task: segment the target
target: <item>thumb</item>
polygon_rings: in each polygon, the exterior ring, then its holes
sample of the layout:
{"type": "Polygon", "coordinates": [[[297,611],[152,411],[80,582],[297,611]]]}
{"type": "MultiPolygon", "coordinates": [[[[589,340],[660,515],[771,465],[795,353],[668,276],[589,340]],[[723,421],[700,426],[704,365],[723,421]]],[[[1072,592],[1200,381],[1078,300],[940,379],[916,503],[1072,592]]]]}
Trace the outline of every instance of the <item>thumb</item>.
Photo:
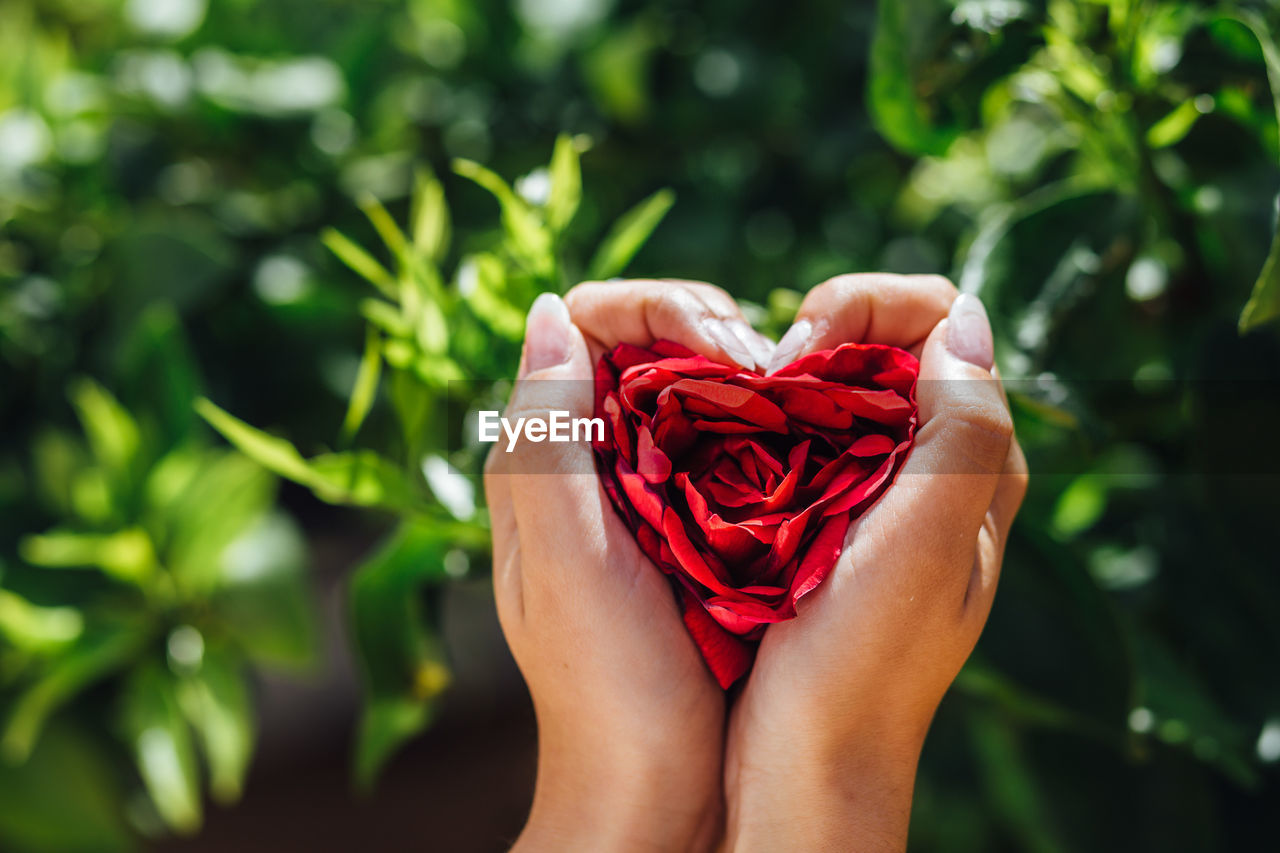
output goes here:
{"type": "MultiPolygon", "coordinates": [[[[566,304],[555,294],[543,293],[535,301],[527,317],[525,342],[517,381],[504,415],[510,429],[518,431],[502,436],[502,450],[509,456],[508,469],[514,477],[594,472],[589,430],[580,429],[577,441],[568,427],[558,432],[570,435],[567,441],[543,432],[537,423],[567,422],[575,419],[591,417],[594,403],[593,372],[585,339],[571,320],[566,304]],[[525,427],[518,430],[522,418],[525,427]]],[[[538,492],[552,490],[549,479],[538,492]]]]}
{"type": "Polygon", "coordinates": [[[991,372],[993,361],[991,329],[982,303],[972,295],[960,295],[951,306],[947,319],[937,324],[923,347],[917,393],[921,425],[914,446],[886,499],[908,516],[925,522],[919,530],[938,565],[970,564],[976,537],[998,488],[1013,438],[1012,419],[1000,384],[991,372]]]}
{"type": "Polygon", "coordinates": [[[583,524],[591,503],[583,498],[596,495],[595,465],[590,439],[594,437],[589,427],[573,434],[572,420],[591,418],[595,399],[593,373],[585,339],[570,319],[566,305],[553,293],[542,293],[530,308],[525,330],[525,351],[515,389],[503,415],[513,433],[501,435],[502,446],[493,451],[507,457],[506,463],[522,548],[539,547],[525,537],[536,532],[557,532],[556,539],[568,525],[583,524]]]}

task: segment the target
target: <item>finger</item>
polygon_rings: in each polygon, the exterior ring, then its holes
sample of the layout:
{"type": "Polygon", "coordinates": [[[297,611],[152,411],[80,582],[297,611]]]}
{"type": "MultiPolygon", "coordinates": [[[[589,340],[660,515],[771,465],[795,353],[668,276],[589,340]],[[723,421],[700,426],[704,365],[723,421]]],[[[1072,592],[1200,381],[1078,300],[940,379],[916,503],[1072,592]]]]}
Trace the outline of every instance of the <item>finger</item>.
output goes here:
{"type": "Polygon", "coordinates": [[[611,350],[622,342],[644,347],[658,340],[671,340],[717,361],[736,364],[754,370],[771,356],[768,342],[752,330],[736,304],[723,290],[704,283],[678,281],[638,280],[618,282],[587,282],[574,287],[564,299],[574,322],[601,351],[611,350]]]}
{"type": "Polygon", "coordinates": [[[484,467],[483,481],[486,503],[489,513],[494,558],[493,569],[494,594],[500,619],[504,624],[504,630],[510,631],[523,612],[519,573],[519,545],[508,477],[508,455],[502,452],[500,445],[495,445],[487,456],[484,467]]]}
{"type": "MultiPolygon", "coordinates": [[[[587,440],[567,441],[535,440],[527,432],[510,445],[504,437],[501,452],[506,458],[495,467],[506,472],[492,475],[506,479],[521,552],[520,596],[527,613],[539,611],[539,603],[566,594],[592,596],[592,569],[604,568],[602,535],[607,526],[604,514],[611,512],[596,475],[591,443],[587,440]]],[[[552,294],[540,296],[528,314],[522,371],[503,416],[514,425],[520,418],[550,420],[553,411],[569,419],[592,417],[594,404],[593,371],[584,336],[572,322],[565,304],[552,294]]]]}
{"type": "Polygon", "coordinates": [[[974,623],[979,633],[993,605],[1010,528],[1026,492],[1028,481],[1028,472],[1025,458],[1016,440],[1011,441],[1005,468],[980,532],[972,573],[964,604],[967,618],[974,623]]]}
{"type": "Polygon", "coordinates": [[[934,275],[899,275],[870,273],[837,276],[817,286],[807,294],[792,326],[778,343],[768,369],[769,374],[808,353],[833,348],[847,342],[878,343],[914,349],[946,315],[958,292],[946,278],[934,275]]]}
{"type": "Polygon", "coordinates": [[[949,574],[947,578],[921,577],[926,583],[968,583],[976,541],[1002,481],[1012,441],[1012,421],[1004,396],[990,371],[992,364],[991,335],[985,312],[976,297],[965,295],[954,302],[946,320],[938,324],[923,346],[917,393],[920,423],[914,444],[894,484],[864,520],[870,522],[874,516],[914,519],[913,534],[921,565],[949,574]],[[958,565],[966,570],[954,581],[950,579],[958,565]]]}

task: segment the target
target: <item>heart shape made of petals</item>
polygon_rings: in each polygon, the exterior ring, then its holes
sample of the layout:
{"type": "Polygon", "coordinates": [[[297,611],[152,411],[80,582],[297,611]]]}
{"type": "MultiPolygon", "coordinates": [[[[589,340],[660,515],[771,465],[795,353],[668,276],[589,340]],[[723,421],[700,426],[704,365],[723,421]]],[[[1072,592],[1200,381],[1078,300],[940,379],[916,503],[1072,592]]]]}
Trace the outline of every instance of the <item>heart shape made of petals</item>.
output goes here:
{"type": "Polygon", "coordinates": [[[849,524],[868,509],[889,485],[912,443],[919,417],[914,393],[920,365],[912,354],[894,347],[853,343],[807,355],[769,376],[716,362],[672,342],[660,341],[644,348],[623,343],[600,359],[595,373],[595,415],[606,423],[603,437],[593,443],[598,473],[612,504],[646,556],[671,579],[689,632],[721,687],[726,689],[750,670],[758,643],[768,625],[795,617],[797,601],[823,581],[838,560],[849,524]]]}

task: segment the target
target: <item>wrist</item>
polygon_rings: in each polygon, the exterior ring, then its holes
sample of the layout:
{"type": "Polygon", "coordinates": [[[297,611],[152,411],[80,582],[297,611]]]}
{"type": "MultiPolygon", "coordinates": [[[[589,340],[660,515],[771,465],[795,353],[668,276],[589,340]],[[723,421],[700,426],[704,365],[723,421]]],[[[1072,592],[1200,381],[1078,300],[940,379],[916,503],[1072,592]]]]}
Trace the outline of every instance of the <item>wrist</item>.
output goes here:
{"type": "Polygon", "coordinates": [[[765,750],[757,743],[732,752],[726,761],[727,850],[740,851],[788,849],[813,850],[905,851],[915,775],[925,731],[912,728],[899,728],[887,731],[868,729],[846,739],[805,733],[775,741],[765,750]]]}
{"type": "Polygon", "coordinates": [[[515,849],[524,853],[543,850],[587,849],[604,851],[711,850],[722,831],[723,813],[719,743],[680,753],[669,750],[655,750],[632,743],[601,746],[576,738],[571,741],[545,736],[540,746],[537,781],[531,815],[515,849]]]}

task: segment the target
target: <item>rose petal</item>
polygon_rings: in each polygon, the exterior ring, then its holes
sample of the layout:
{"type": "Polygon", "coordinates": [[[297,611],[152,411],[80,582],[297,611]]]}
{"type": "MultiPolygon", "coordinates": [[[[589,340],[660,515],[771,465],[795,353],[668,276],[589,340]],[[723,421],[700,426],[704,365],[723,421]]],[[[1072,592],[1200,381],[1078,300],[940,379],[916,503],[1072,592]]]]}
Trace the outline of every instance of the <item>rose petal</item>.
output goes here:
{"type": "Polygon", "coordinates": [[[660,341],[648,347],[620,346],[602,358],[596,368],[595,413],[606,420],[605,438],[593,445],[606,495],[648,559],[671,577],[689,632],[721,685],[727,687],[746,672],[767,625],[795,617],[795,601],[818,586],[837,562],[849,526],[888,486],[911,446],[918,420],[915,397],[918,361],[906,351],[879,345],[847,344],[830,351],[810,354],[770,376],[714,362],[679,345],[660,341]]]}
{"type": "Polygon", "coordinates": [[[685,626],[720,687],[726,690],[750,669],[755,653],[754,648],[723,629],[706,611],[703,606],[692,593],[685,591],[680,594],[685,626]]]}

